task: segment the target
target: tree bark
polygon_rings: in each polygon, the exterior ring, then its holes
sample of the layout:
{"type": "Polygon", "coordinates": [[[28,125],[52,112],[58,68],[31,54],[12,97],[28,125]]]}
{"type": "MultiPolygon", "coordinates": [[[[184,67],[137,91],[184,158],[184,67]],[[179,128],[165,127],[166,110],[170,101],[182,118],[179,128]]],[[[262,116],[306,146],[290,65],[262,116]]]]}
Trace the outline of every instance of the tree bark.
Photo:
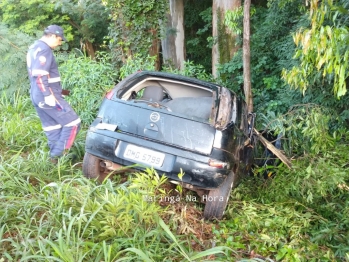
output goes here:
{"type": "MultiPolygon", "coordinates": [[[[92,43],[88,40],[82,40],[82,39],[80,40],[81,48],[85,51],[86,51],[88,55],[91,59],[95,60],[95,50],[92,43]]],[[[71,19],[69,20],[69,24],[70,24],[79,31],[81,32],[81,26],[79,26],[76,22],[71,19]]]]}
{"type": "Polygon", "coordinates": [[[89,40],[85,40],[85,47],[88,55],[91,59],[95,60],[95,51],[93,45],[89,40]]]}
{"type": "Polygon", "coordinates": [[[212,72],[213,76],[217,77],[217,69],[218,65],[224,63],[229,62],[238,48],[235,43],[236,35],[224,24],[224,20],[225,14],[227,10],[233,10],[241,6],[241,0],[213,0],[212,11],[212,22],[214,43],[212,49],[212,72]]]}
{"type": "Polygon", "coordinates": [[[156,56],[155,65],[154,64],[155,70],[159,70],[160,68],[160,57],[159,53],[160,47],[159,40],[157,36],[157,32],[156,29],[152,29],[151,32],[153,39],[151,47],[149,51],[149,53],[151,57],[156,56]]]}
{"type": "Polygon", "coordinates": [[[245,0],[244,3],[244,9],[243,30],[243,68],[244,90],[245,98],[247,105],[249,114],[253,112],[253,101],[251,83],[251,77],[250,56],[250,10],[251,0],[245,0]]]}
{"type": "Polygon", "coordinates": [[[185,46],[184,39],[185,41],[184,32],[184,5],[183,0],[169,0],[170,10],[170,14],[168,14],[167,21],[166,37],[162,41],[162,52],[164,64],[172,66],[177,69],[184,70],[184,63],[186,54],[185,50],[185,46]]]}

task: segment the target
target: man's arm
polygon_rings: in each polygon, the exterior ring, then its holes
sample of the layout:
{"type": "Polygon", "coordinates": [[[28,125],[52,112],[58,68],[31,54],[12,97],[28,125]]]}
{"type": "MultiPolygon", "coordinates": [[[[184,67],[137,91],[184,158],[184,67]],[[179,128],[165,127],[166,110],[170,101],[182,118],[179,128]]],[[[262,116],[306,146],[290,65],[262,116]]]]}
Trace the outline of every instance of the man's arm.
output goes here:
{"type": "Polygon", "coordinates": [[[39,89],[43,94],[44,96],[48,96],[52,94],[50,89],[48,80],[49,76],[50,66],[51,68],[52,59],[54,59],[52,51],[49,49],[43,49],[45,50],[41,50],[33,57],[31,69],[32,76],[36,77],[36,83],[39,89]]]}

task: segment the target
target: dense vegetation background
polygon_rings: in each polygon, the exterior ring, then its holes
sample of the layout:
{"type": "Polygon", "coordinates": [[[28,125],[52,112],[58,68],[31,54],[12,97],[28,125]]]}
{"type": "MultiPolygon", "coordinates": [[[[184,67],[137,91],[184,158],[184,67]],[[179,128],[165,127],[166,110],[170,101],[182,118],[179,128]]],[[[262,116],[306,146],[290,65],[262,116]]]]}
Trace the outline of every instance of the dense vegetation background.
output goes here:
{"type": "MultiPolygon", "coordinates": [[[[0,118],[0,261],[198,261],[207,260],[230,261],[349,261],[349,165],[348,142],[349,108],[346,86],[348,80],[349,32],[349,4],[346,0],[328,1],[273,0],[252,1],[251,18],[251,51],[252,85],[258,130],[266,129],[282,135],[283,152],[292,160],[293,167],[290,171],[281,163],[254,169],[254,174],[246,178],[233,192],[223,221],[206,222],[201,219],[202,204],[190,201],[190,192],[170,185],[152,170],[126,175],[128,179],[118,176],[100,183],[83,178],[80,166],[83,155],[86,130],[96,113],[104,94],[122,78],[138,69],[155,69],[160,60],[148,52],[155,36],[145,34],[152,28],[162,29],[160,21],[168,10],[168,1],[141,1],[136,6],[135,1],[82,1],[60,0],[49,2],[42,0],[21,1],[3,0],[0,4],[0,118]],[[71,163],[69,156],[62,158],[57,166],[49,164],[45,137],[28,95],[29,84],[26,71],[25,58],[27,47],[41,35],[43,27],[53,23],[64,26],[68,41],[56,54],[65,89],[71,90],[71,94],[67,99],[81,116],[83,126],[72,151],[80,159],[71,163]],[[180,196],[180,201],[171,201],[164,196],[180,196]],[[159,201],[145,201],[143,196],[152,196],[159,201]]],[[[239,48],[231,61],[220,65],[218,79],[211,76],[212,20],[212,0],[186,0],[184,8],[187,62],[183,71],[161,62],[160,70],[173,72],[221,83],[242,96],[242,52],[239,48]]],[[[238,9],[229,23],[237,33],[237,45],[241,44],[242,15],[238,9]]]]}

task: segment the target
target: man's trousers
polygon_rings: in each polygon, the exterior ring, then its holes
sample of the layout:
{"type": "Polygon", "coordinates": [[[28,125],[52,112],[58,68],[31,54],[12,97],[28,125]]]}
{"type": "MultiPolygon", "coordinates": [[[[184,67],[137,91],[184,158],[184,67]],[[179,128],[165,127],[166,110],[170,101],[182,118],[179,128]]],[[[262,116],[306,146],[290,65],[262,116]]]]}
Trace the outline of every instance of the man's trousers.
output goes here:
{"type": "Polygon", "coordinates": [[[43,129],[48,139],[48,143],[50,150],[50,155],[52,158],[62,156],[65,150],[70,149],[80,129],[80,123],[81,121],[79,117],[67,102],[59,95],[55,94],[56,98],[56,106],[50,107],[43,101],[38,101],[38,98],[41,100],[44,97],[36,97],[31,96],[33,104],[41,121],[43,129]]]}

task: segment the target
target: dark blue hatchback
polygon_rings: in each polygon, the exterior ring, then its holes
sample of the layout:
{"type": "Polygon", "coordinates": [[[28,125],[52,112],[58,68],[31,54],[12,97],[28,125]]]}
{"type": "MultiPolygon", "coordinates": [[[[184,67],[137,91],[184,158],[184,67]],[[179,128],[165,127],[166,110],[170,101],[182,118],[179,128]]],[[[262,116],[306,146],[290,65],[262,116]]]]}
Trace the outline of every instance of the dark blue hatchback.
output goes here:
{"type": "Polygon", "coordinates": [[[186,187],[197,192],[202,200],[206,201],[204,213],[205,219],[222,218],[232,188],[236,186],[242,176],[247,175],[252,162],[252,131],[253,115],[247,113],[246,106],[234,93],[222,86],[174,74],[151,71],[141,71],[129,76],[114,87],[112,91],[108,93],[103,101],[98,114],[88,131],[86,142],[86,151],[83,163],[83,172],[86,177],[93,178],[103,177],[108,173],[119,170],[124,167],[136,164],[136,168],[142,169],[148,167],[152,167],[160,174],[164,174],[172,181],[180,182],[186,187]],[[180,181],[178,175],[181,171],[185,174],[180,181]]]}

